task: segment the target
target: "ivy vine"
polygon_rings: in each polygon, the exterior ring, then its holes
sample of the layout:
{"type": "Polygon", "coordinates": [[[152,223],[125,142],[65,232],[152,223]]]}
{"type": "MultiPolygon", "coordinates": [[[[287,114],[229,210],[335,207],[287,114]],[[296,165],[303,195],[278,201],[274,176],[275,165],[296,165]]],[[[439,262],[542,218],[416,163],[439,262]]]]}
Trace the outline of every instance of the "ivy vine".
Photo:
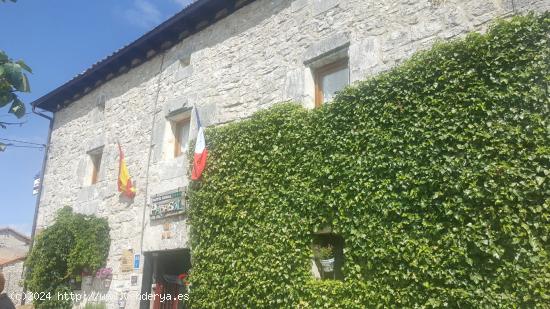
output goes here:
{"type": "Polygon", "coordinates": [[[400,67],[343,90],[331,104],[309,112],[294,104],[282,104],[256,114],[251,119],[207,130],[209,161],[201,182],[193,183],[190,191],[193,253],[192,303],[195,308],[363,308],[367,307],[412,308],[452,307],[457,308],[541,308],[550,303],[550,143],[549,116],[550,48],[550,12],[540,15],[517,16],[494,24],[486,34],[470,34],[466,38],[436,45],[431,50],[418,53],[400,67]],[[344,281],[316,281],[310,274],[312,233],[328,225],[345,239],[344,281]]]}
{"type": "Polygon", "coordinates": [[[40,298],[32,300],[36,308],[72,308],[70,299],[59,298],[57,293],[71,292],[69,280],[81,274],[85,270],[92,272],[105,265],[110,245],[109,228],[107,219],[74,213],[71,208],[65,207],[58,211],[55,223],[44,230],[37,236],[32,249],[25,263],[28,270],[25,281],[26,285],[30,292],[42,293],[40,298]]]}

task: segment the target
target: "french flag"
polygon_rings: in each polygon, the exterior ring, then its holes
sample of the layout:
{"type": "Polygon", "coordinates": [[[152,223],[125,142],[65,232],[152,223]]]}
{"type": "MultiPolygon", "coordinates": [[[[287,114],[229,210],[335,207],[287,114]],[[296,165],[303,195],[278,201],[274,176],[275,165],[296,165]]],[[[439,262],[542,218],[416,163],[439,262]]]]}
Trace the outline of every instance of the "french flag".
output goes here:
{"type": "Polygon", "coordinates": [[[195,109],[198,128],[198,133],[195,147],[194,158],[192,173],[191,180],[199,180],[201,177],[204,169],[206,165],[207,153],[208,153],[205,142],[204,129],[201,124],[198,112],[196,106],[195,109]]]}

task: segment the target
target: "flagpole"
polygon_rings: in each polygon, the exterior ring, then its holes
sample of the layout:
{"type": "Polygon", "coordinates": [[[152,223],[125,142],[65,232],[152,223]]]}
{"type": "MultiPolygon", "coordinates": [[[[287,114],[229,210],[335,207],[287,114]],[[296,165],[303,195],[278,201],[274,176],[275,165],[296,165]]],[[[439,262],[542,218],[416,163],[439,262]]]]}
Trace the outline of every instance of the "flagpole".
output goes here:
{"type": "Polygon", "coordinates": [[[197,125],[197,128],[200,129],[201,125],[200,119],[198,111],[198,109],[195,104],[193,104],[195,112],[197,125]]]}

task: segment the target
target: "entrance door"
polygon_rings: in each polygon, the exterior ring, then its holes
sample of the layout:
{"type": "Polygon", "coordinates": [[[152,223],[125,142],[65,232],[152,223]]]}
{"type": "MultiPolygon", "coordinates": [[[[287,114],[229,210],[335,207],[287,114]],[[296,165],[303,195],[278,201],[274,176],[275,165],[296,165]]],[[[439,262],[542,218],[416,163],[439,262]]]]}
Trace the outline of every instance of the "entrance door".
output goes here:
{"type": "Polygon", "coordinates": [[[178,277],[183,273],[188,273],[191,267],[190,258],[190,251],[186,249],[179,250],[150,252],[144,253],[144,270],[142,284],[142,294],[148,293],[154,296],[153,300],[143,299],[140,304],[140,309],[186,309],[184,302],[177,301],[178,297],[182,298],[186,293],[186,288],[178,277]]]}

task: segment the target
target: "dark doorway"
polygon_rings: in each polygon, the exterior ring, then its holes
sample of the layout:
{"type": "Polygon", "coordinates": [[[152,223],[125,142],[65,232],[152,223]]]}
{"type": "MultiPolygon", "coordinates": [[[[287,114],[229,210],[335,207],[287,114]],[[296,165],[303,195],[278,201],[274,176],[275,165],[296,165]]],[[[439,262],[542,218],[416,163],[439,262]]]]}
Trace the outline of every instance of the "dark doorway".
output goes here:
{"type": "Polygon", "coordinates": [[[189,248],[180,250],[149,252],[144,253],[144,266],[141,292],[142,298],[140,305],[140,309],[186,309],[185,302],[177,300],[178,296],[181,297],[187,293],[187,289],[181,279],[181,274],[188,274],[191,267],[189,248]],[[146,297],[145,299],[142,295],[154,295],[154,298],[146,297]]]}

